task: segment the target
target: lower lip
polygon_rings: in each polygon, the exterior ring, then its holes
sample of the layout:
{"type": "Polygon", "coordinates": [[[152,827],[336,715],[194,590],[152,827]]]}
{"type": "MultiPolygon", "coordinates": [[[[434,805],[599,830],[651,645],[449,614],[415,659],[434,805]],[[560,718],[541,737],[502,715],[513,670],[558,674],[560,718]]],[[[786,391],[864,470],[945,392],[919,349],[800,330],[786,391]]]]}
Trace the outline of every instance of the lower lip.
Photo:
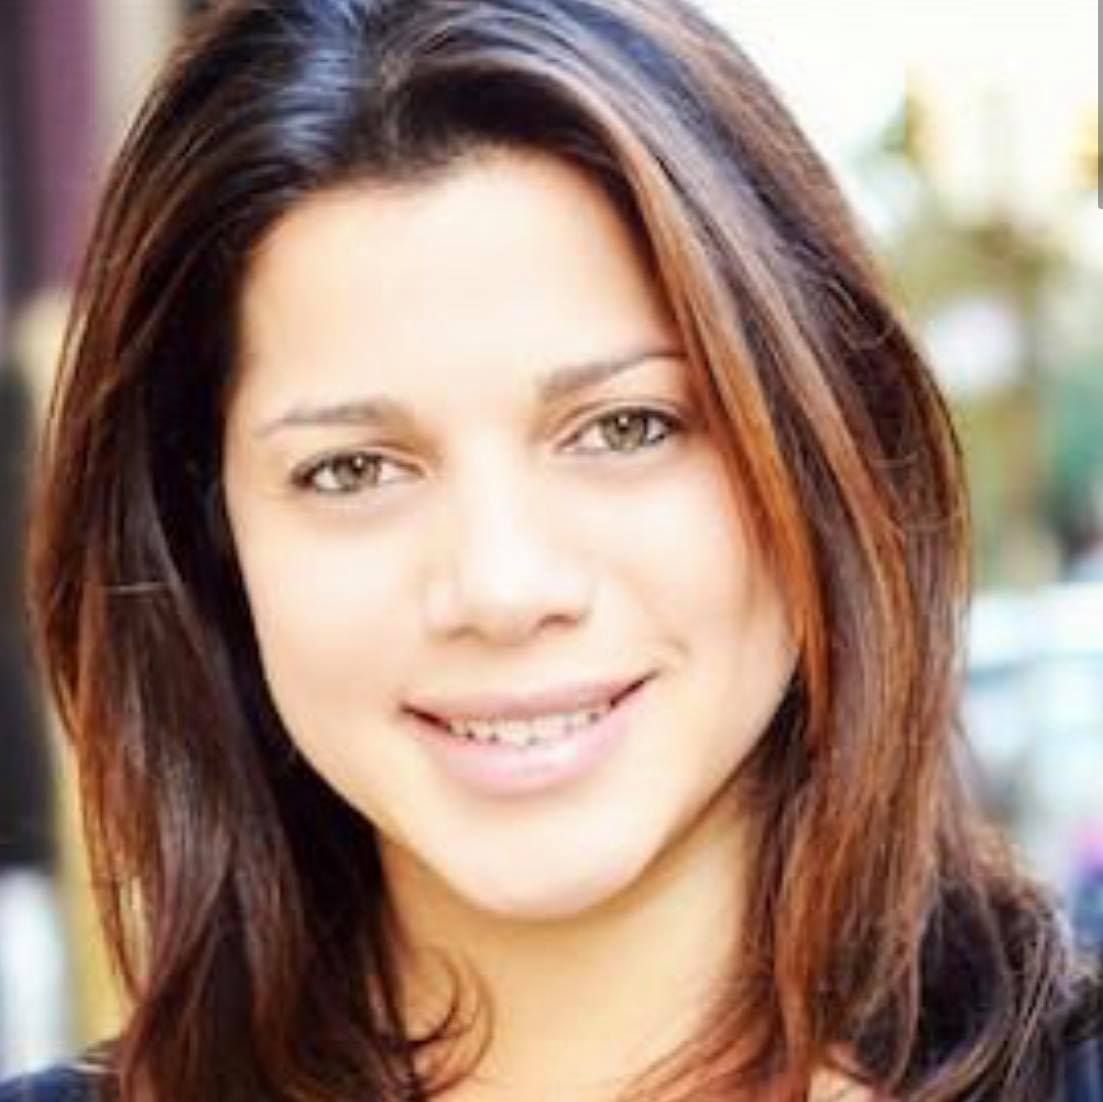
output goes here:
{"type": "Polygon", "coordinates": [[[568,784],[592,772],[611,755],[627,735],[646,682],[641,682],[620,699],[617,704],[597,721],[557,739],[522,747],[496,743],[484,743],[449,734],[433,722],[410,713],[418,737],[442,771],[475,794],[497,797],[523,796],[542,792],[568,784]]]}

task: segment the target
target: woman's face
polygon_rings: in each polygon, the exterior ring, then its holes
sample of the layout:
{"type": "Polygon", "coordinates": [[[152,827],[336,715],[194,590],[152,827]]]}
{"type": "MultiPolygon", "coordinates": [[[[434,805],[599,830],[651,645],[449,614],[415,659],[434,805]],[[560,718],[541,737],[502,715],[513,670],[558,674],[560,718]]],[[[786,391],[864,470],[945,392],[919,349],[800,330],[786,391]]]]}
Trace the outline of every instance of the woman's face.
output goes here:
{"type": "Polygon", "coordinates": [[[376,826],[387,869],[427,872],[468,904],[500,914],[540,917],[580,913],[638,882],[676,840],[686,838],[758,738],[783,695],[795,658],[780,593],[753,551],[718,450],[702,425],[676,331],[627,231],[602,193],[575,169],[542,156],[490,153],[465,160],[433,181],[404,187],[353,186],[310,199],[281,220],[256,254],[242,297],[240,369],[226,424],[224,476],[229,514],[269,688],[290,736],[315,770],[376,826]]]}

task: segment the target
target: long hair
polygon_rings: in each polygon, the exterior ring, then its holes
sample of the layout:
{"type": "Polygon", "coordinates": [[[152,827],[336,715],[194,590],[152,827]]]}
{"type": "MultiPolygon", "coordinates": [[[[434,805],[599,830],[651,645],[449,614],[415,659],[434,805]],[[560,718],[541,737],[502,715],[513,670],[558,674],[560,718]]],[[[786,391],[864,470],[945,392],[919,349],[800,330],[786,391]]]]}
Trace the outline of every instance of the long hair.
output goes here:
{"type": "Polygon", "coordinates": [[[636,234],[675,320],[732,476],[786,594],[799,645],[799,666],[785,701],[740,779],[755,826],[749,903],[729,992],[695,1040],[640,1086],[643,1096],[725,1100],[785,1081],[800,1098],[816,1067],[833,1063],[900,1100],[1033,1102],[1049,1095],[1074,981],[1052,912],[975,823],[959,784],[954,713],[969,551],[959,458],[949,419],[925,366],[892,307],[829,174],[749,60],[695,10],[677,0],[234,0],[195,22],[146,102],[114,166],[84,266],[46,445],[32,556],[33,602],[48,674],[77,758],[96,888],[110,946],[134,1007],[112,1053],[115,1089],[124,1101],[415,1099],[433,1095],[418,1058],[463,1031],[461,1011],[421,1038],[404,1034],[386,933],[386,906],[371,828],[293,754],[265,686],[218,487],[223,406],[236,358],[236,304],[257,243],[302,198],[338,184],[427,180],[482,146],[536,150],[567,160],[600,184],[636,234]]]}

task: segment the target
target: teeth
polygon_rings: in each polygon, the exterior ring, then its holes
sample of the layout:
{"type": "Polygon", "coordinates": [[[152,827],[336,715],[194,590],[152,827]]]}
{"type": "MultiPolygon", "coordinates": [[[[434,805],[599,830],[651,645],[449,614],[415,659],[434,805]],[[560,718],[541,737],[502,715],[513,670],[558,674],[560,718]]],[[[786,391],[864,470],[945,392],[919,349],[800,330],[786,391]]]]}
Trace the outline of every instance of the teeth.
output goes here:
{"type": "Polygon", "coordinates": [[[489,721],[477,720],[467,724],[469,735],[478,741],[485,742],[492,741],[494,737],[494,730],[493,726],[489,721]]]}
{"type": "Polygon", "coordinates": [[[448,729],[452,734],[482,743],[502,743],[515,747],[522,747],[558,739],[595,722],[612,709],[608,702],[599,706],[570,713],[555,714],[537,717],[532,720],[445,720],[448,729]]]}
{"type": "Polygon", "coordinates": [[[509,745],[520,747],[528,744],[530,730],[534,730],[534,724],[516,720],[508,721],[497,726],[497,733],[499,740],[509,745]]]}

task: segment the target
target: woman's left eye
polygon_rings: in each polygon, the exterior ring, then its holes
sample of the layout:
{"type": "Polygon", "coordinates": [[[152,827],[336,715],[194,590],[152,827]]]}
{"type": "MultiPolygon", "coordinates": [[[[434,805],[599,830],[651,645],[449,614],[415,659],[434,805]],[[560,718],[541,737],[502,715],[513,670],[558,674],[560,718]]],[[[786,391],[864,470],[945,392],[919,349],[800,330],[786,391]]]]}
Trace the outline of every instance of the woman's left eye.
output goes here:
{"type": "Polygon", "coordinates": [[[630,454],[659,444],[681,431],[683,424],[675,417],[666,413],[644,408],[627,408],[605,414],[595,419],[574,436],[569,443],[573,450],[589,453],[630,454]]]}

